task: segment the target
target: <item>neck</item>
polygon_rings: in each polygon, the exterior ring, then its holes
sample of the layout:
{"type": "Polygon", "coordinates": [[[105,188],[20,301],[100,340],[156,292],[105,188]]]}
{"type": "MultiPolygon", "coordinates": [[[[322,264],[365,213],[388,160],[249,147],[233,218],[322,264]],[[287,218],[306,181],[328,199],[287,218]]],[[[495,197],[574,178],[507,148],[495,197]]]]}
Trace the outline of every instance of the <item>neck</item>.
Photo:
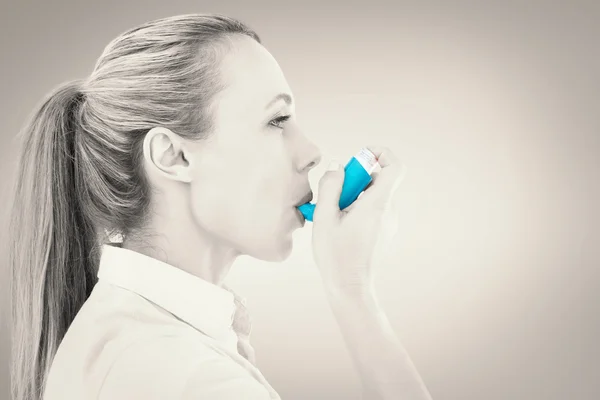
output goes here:
{"type": "Polygon", "coordinates": [[[125,237],[123,241],[122,248],[128,249],[162,261],[221,287],[234,261],[240,253],[225,242],[216,238],[191,222],[194,218],[175,218],[170,214],[166,219],[156,215],[151,228],[144,231],[161,232],[153,235],[136,235],[125,237]]]}

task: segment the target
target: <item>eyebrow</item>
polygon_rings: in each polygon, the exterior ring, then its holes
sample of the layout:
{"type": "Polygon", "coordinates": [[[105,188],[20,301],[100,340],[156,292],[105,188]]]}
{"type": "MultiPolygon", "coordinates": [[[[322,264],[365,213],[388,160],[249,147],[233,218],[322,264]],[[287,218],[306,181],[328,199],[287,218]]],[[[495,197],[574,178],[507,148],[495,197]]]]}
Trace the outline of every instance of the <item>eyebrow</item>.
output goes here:
{"type": "Polygon", "coordinates": [[[266,105],[265,109],[267,109],[271,106],[276,102],[281,99],[282,99],[287,103],[285,104],[290,105],[292,102],[292,98],[289,94],[285,93],[281,93],[276,96],[266,105]]]}

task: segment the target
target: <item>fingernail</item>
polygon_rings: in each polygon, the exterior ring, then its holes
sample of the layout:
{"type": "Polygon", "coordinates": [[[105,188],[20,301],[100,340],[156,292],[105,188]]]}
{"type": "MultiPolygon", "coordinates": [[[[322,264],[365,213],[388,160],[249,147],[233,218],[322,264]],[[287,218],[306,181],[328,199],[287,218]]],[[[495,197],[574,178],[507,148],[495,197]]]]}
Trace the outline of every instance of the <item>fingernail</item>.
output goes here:
{"type": "Polygon", "coordinates": [[[335,160],[331,160],[327,168],[328,171],[335,171],[339,170],[341,165],[336,161],[335,160]]]}

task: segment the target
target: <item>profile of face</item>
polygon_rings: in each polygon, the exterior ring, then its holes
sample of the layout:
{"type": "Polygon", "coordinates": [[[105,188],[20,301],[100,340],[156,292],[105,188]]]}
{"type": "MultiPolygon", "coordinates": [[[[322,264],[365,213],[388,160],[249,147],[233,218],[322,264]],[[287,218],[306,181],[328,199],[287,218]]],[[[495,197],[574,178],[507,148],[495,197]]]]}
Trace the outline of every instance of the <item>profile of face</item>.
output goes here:
{"type": "Polygon", "coordinates": [[[308,172],[321,161],[319,148],[305,136],[297,125],[293,95],[281,69],[271,54],[260,44],[248,37],[240,36],[232,39],[233,47],[222,59],[219,72],[227,87],[215,96],[213,107],[215,130],[210,139],[187,143],[185,157],[188,164],[189,182],[183,193],[188,197],[189,214],[193,220],[193,226],[217,241],[243,254],[267,261],[281,261],[290,254],[292,247],[292,232],[304,225],[295,206],[310,191],[308,172]]]}

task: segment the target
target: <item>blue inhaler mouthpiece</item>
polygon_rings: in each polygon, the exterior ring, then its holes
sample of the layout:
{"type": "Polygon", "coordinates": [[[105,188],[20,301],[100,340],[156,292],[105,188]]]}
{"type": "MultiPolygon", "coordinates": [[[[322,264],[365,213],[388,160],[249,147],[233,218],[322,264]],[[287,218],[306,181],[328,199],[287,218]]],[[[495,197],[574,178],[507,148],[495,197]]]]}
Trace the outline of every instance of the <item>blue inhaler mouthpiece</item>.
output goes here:
{"type": "MultiPolygon", "coordinates": [[[[373,153],[366,148],[362,148],[355,156],[353,156],[344,168],[345,175],[339,202],[340,211],[344,209],[352,204],[371,181],[371,174],[377,165],[377,159],[373,153]]],[[[316,204],[310,203],[306,203],[298,207],[298,208],[307,221],[313,221],[313,215],[316,204]]]]}
{"type": "Polygon", "coordinates": [[[299,210],[303,215],[307,221],[312,221],[313,219],[314,210],[316,206],[315,204],[311,203],[306,203],[296,208],[300,209],[299,210]]]}

